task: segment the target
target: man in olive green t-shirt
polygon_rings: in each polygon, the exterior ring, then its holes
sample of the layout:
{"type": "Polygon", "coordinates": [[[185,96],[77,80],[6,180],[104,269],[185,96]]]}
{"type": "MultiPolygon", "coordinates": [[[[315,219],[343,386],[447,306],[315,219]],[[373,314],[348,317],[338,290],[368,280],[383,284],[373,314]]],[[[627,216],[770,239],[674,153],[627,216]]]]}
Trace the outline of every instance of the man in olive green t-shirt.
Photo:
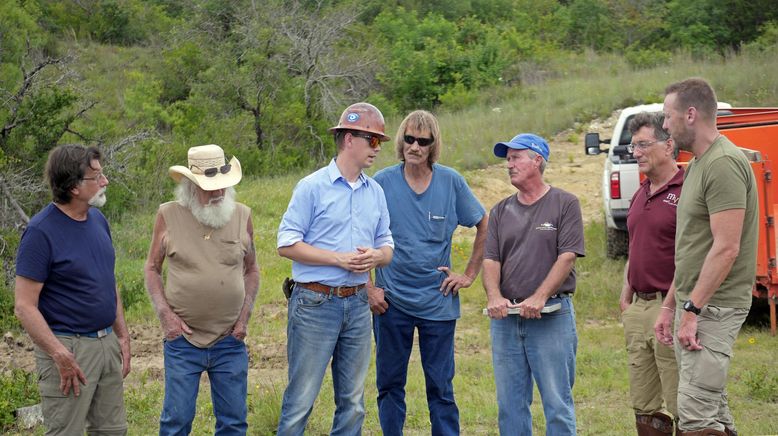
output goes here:
{"type": "Polygon", "coordinates": [[[675,351],[679,369],[678,408],[680,434],[695,435],[736,435],[734,422],[727,404],[726,379],[734,341],[748,313],[756,269],[756,255],[758,231],[758,203],[756,182],[748,160],[738,148],[719,133],[716,127],[717,99],[713,90],[704,79],[692,78],[667,86],[664,104],[665,126],[680,149],[692,152],[695,156],[687,168],[682,195],[678,204],[676,233],[675,274],[673,284],[663,304],[664,309],[655,323],[657,339],[668,345],[674,343],[670,317],[675,307],[675,351]]]}

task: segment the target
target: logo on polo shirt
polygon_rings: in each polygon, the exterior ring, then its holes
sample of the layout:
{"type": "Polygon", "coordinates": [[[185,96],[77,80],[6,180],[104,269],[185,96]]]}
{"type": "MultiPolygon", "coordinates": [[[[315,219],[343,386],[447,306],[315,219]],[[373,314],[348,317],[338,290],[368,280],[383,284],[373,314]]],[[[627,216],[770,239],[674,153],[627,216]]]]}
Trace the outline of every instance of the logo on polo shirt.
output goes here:
{"type": "Polygon", "coordinates": [[[668,193],[666,197],[666,198],[662,201],[674,207],[677,207],[677,203],[679,199],[679,198],[676,194],[672,193],[668,193]]]}
{"type": "Polygon", "coordinates": [[[548,222],[546,222],[535,228],[536,230],[547,231],[556,231],[557,229],[554,225],[548,222]]]}

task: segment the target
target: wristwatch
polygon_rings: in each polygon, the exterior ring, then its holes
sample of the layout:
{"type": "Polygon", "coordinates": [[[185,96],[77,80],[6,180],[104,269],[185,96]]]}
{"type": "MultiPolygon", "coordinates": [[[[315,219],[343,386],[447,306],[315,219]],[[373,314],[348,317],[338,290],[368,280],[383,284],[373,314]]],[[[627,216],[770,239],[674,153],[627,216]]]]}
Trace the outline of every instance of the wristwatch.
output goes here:
{"type": "Polygon", "coordinates": [[[691,300],[687,300],[683,305],[683,309],[686,311],[691,312],[697,315],[701,314],[701,308],[696,307],[692,301],[691,300]]]}

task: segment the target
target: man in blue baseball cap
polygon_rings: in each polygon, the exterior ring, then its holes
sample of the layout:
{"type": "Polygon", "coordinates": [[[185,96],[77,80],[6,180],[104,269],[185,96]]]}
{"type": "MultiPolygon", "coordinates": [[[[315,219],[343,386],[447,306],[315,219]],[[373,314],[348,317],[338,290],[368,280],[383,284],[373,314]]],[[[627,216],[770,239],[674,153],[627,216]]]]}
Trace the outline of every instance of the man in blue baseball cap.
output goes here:
{"type": "Polygon", "coordinates": [[[488,299],[487,310],[490,317],[493,360],[499,413],[498,420],[501,434],[532,434],[532,420],[530,409],[533,392],[533,379],[537,382],[544,409],[547,435],[576,435],[576,424],[572,392],[575,374],[577,337],[572,299],[576,284],[574,265],[577,258],[585,255],[582,217],[578,200],[574,195],[548,185],[542,177],[549,158],[548,143],[538,135],[523,133],[508,141],[495,144],[493,154],[506,159],[511,183],[519,192],[499,202],[490,212],[483,266],[483,282],[488,299]]]}
{"type": "Polygon", "coordinates": [[[525,149],[530,150],[543,157],[544,161],[548,162],[550,153],[548,144],[546,142],[542,137],[529,133],[523,133],[516,136],[508,142],[499,142],[494,147],[494,154],[498,157],[505,158],[509,148],[517,150],[525,149]]]}

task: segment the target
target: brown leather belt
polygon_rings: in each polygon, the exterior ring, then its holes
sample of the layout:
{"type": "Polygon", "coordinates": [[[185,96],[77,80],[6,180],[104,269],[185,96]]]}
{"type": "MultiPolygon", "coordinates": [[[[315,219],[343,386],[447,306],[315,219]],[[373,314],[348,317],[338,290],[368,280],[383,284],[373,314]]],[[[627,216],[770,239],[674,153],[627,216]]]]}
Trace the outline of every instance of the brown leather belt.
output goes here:
{"type": "Polygon", "coordinates": [[[654,300],[657,298],[657,294],[661,294],[664,295],[660,292],[637,292],[636,290],[635,295],[639,298],[648,301],[654,300]]]}
{"type": "Polygon", "coordinates": [[[352,296],[366,285],[362,284],[354,286],[335,286],[335,287],[316,282],[310,282],[308,283],[298,283],[299,286],[310,290],[316,292],[333,295],[341,298],[352,296]]]}

